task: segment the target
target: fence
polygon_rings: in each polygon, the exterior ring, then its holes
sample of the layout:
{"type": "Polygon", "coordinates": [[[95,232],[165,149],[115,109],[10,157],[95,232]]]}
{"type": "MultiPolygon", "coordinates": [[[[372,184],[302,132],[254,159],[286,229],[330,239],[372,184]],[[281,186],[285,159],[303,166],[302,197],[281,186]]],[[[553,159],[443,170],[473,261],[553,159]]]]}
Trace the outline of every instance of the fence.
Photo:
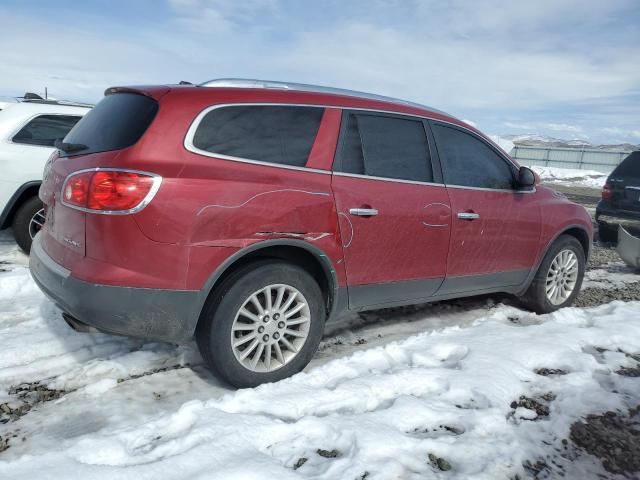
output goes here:
{"type": "Polygon", "coordinates": [[[582,148],[550,147],[527,146],[517,145],[510,152],[511,156],[522,165],[531,166],[535,165],[575,169],[593,170],[605,173],[609,173],[625,158],[632,152],[630,151],[606,150],[582,148]]]}

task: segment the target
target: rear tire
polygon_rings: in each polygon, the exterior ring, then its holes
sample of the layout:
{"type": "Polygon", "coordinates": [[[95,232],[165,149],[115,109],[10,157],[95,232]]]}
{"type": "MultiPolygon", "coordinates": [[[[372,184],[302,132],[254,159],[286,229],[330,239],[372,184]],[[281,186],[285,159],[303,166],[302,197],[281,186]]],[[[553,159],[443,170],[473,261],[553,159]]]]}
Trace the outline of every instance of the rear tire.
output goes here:
{"type": "Polygon", "coordinates": [[[526,293],[521,299],[522,303],[528,308],[539,314],[549,313],[572,304],[579,293],[583,280],[585,268],[585,253],[580,243],[575,237],[568,235],[561,235],[552,245],[547,252],[535,275],[533,280],[526,293]]]}
{"type": "Polygon", "coordinates": [[[598,238],[600,242],[609,243],[617,243],[618,237],[617,228],[611,226],[602,222],[598,222],[598,238]]]}
{"type": "Polygon", "coordinates": [[[14,216],[12,224],[15,240],[19,247],[27,254],[29,254],[33,238],[44,222],[43,205],[38,197],[35,196],[28,199],[19,207],[14,216]]]}
{"type": "Polygon", "coordinates": [[[311,275],[298,266],[276,260],[263,260],[240,268],[229,276],[213,293],[205,305],[196,332],[196,338],[201,355],[207,364],[229,383],[239,388],[254,387],[262,383],[278,381],[299,372],[309,363],[316,351],[323,334],[326,315],[324,300],[320,287],[311,275]]]}

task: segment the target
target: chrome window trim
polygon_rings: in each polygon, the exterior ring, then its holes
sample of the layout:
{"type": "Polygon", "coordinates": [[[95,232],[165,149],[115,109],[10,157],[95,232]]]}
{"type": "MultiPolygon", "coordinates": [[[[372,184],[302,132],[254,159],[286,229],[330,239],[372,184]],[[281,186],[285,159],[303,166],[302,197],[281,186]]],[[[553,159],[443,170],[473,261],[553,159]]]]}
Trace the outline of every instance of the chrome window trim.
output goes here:
{"type": "MultiPolygon", "coordinates": [[[[184,148],[193,153],[207,157],[278,168],[324,174],[328,174],[402,183],[485,191],[492,191],[516,193],[535,193],[535,187],[528,191],[513,189],[495,189],[439,183],[435,183],[378,177],[310,168],[278,164],[214,153],[199,149],[193,145],[193,139],[196,131],[203,117],[211,111],[220,108],[239,106],[282,106],[303,107],[332,108],[343,110],[358,111],[389,114],[410,117],[448,124],[464,130],[473,135],[479,140],[486,144],[487,142],[482,136],[467,127],[451,122],[422,115],[386,110],[338,105],[271,102],[235,102],[212,105],[205,108],[195,117],[187,131],[183,144],[184,148]]],[[[515,168],[520,168],[516,163],[502,152],[498,146],[497,153],[515,168]]],[[[490,145],[492,151],[497,150],[490,145]]]]}
{"type": "Polygon", "coordinates": [[[392,182],[397,183],[401,183],[421,185],[440,187],[445,188],[445,185],[441,183],[437,183],[416,181],[383,177],[372,176],[363,174],[356,174],[344,172],[333,172],[333,176],[338,176],[359,178],[373,180],[392,182]]]}
{"type": "Polygon", "coordinates": [[[282,103],[245,103],[240,102],[236,103],[229,103],[213,105],[206,108],[199,113],[192,122],[186,134],[183,144],[184,148],[189,151],[207,157],[233,161],[244,163],[280,168],[291,170],[305,171],[323,174],[331,174],[331,170],[326,170],[274,163],[215,153],[200,149],[194,145],[193,140],[196,132],[203,118],[210,112],[217,109],[222,108],[242,106],[280,106],[303,107],[313,107],[325,109],[328,107],[321,105],[309,105],[282,103]]]}
{"type": "Polygon", "coordinates": [[[160,188],[163,178],[159,175],[151,172],[131,169],[117,168],[112,168],[94,167],[96,168],[81,169],[68,174],[63,183],[61,193],[61,203],[70,208],[88,213],[106,215],[125,215],[137,213],[144,209],[152,200],[160,188]],[[67,203],[64,199],[64,192],[68,181],[70,177],[79,174],[89,172],[96,172],[99,171],[113,171],[135,173],[151,176],[153,181],[151,189],[141,202],[134,208],[127,210],[96,210],[78,206],[67,203]]]}
{"type": "Polygon", "coordinates": [[[507,193],[528,194],[537,192],[535,186],[530,190],[506,189],[496,189],[480,187],[475,187],[459,185],[451,184],[452,185],[446,184],[447,188],[462,189],[482,191],[501,192],[507,193]]]}
{"type": "MultiPolygon", "coordinates": [[[[536,193],[537,190],[535,186],[530,190],[521,190],[516,188],[510,189],[495,189],[483,187],[476,187],[453,184],[445,184],[448,188],[465,189],[482,191],[505,192],[523,194],[527,194],[536,193]]],[[[448,124],[461,129],[468,133],[469,133],[483,143],[487,144],[486,140],[475,132],[463,126],[447,121],[436,119],[430,119],[431,121],[448,124]]],[[[508,156],[506,156],[502,149],[499,146],[497,149],[492,147],[491,145],[486,145],[495,153],[506,161],[516,169],[521,167],[508,156]]],[[[444,171],[443,176],[444,178],[444,171]]]]}
{"type": "Polygon", "coordinates": [[[38,113],[26,118],[28,119],[19,125],[21,125],[10,134],[7,139],[10,144],[27,146],[32,147],[37,147],[51,149],[55,149],[55,146],[50,146],[33,144],[21,142],[17,142],[13,140],[16,135],[32,121],[41,116],[75,116],[79,117],[79,122],[84,116],[79,114],[59,113],[38,113]]]}

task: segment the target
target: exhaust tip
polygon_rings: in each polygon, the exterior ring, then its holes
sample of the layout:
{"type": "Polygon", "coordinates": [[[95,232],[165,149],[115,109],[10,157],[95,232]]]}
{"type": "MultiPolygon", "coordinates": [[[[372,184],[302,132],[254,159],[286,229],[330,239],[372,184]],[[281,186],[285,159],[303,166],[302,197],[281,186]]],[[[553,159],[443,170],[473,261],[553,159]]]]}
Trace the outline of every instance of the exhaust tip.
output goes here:
{"type": "Polygon", "coordinates": [[[78,332],[85,333],[97,333],[98,331],[97,329],[84,323],[67,313],[62,313],[62,316],[66,323],[74,330],[78,332]]]}

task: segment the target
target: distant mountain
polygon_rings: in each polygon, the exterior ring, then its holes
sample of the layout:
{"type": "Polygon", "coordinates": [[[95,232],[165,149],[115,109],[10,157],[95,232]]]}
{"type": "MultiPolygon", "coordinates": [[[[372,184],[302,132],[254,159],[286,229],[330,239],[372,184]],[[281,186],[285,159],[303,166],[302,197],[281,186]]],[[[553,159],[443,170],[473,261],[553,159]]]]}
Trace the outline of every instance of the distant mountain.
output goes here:
{"type": "Polygon", "coordinates": [[[567,140],[536,134],[520,134],[516,135],[504,135],[500,136],[511,141],[516,145],[533,146],[565,147],[572,148],[592,148],[606,150],[621,150],[625,151],[634,150],[640,150],[640,145],[625,144],[605,145],[594,145],[587,141],[580,139],[567,140]]]}

